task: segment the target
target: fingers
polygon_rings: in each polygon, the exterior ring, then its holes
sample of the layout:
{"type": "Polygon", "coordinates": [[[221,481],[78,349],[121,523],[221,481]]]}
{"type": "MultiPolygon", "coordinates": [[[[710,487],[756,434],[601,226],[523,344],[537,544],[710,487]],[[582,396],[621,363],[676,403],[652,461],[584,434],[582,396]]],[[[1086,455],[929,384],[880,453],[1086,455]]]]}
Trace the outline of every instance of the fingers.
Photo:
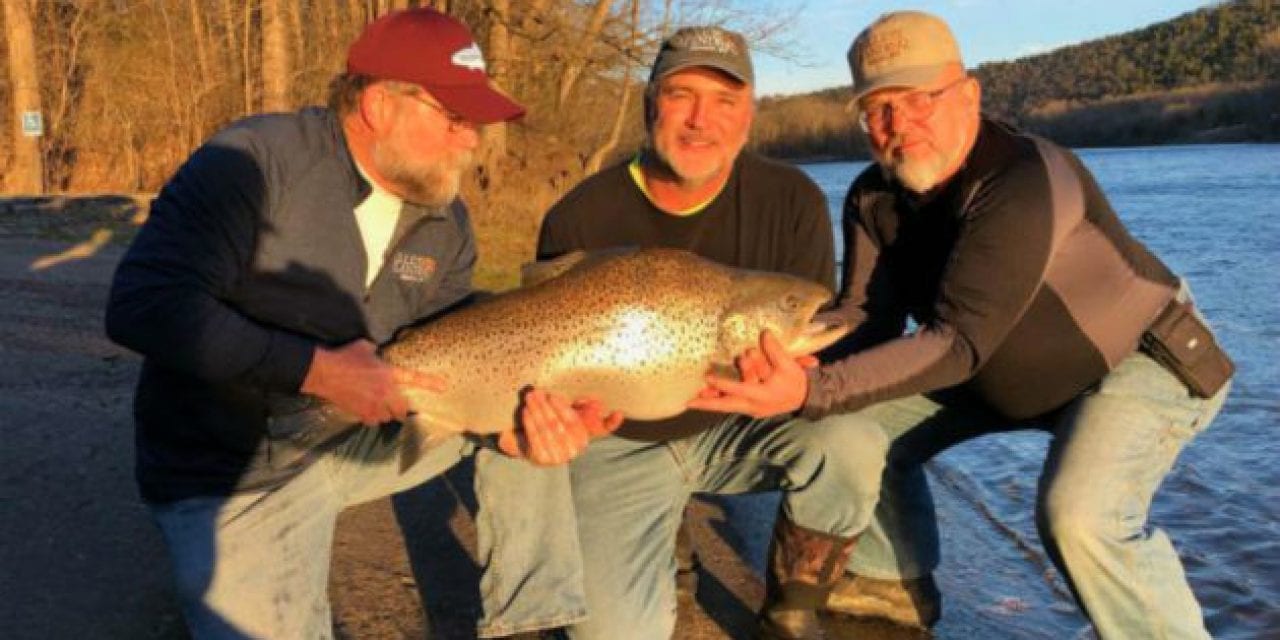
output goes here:
{"type": "MultiPolygon", "coordinates": [[[[574,457],[586,446],[588,439],[588,430],[576,408],[567,400],[563,397],[555,394],[547,394],[546,398],[555,415],[558,428],[555,432],[560,449],[566,453],[565,461],[574,457]]],[[[597,402],[595,411],[598,415],[600,411],[597,402]]]]}
{"type": "Polygon", "coordinates": [[[757,383],[766,379],[772,374],[772,367],[764,354],[760,350],[752,348],[748,350],[739,356],[736,363],[743,382],[752,383],[757,383]]]}
{"type": "Polygon", "coordinates": [[[598,435],[612,434],[621,426],[625,419],[623,414],[619,411],[613,411],[605,418],[601,426],[603,428],[598,432],[592,432],[598,435]]]}
{"type": "Polygon", "coordinates": [[[558,464],[562,455],[557,442],[552,436],[552,431],[558,428],[553,409],[549,406],[543,393],[535,389],[525,394],[522,415],[523,430],[528,442],[527,456],[531,463],[542,465],[558,464]]]}
{"type": "Polygon", "coordinates": [[[753,404],[745,398],[735,396],[721,395],[714,397],[698,397],[688,402],[687,406],[692,409],[723,413],[753,415],[753,404]]]}
{"type": "Polygon", "coordinates": [[[766,330],[761,333],[761,348],[768,360],[769,364],[775,367],[782,366],[795,361],[788,353],[772,331],[766,330]]]}
{"type": "Polygon", "coordinates": [[[515,458],[524,458],[527,447],[527,442],[517,429],[509,429],[498,434],[497,443],[498,450],[506,455],[515,458]]]}

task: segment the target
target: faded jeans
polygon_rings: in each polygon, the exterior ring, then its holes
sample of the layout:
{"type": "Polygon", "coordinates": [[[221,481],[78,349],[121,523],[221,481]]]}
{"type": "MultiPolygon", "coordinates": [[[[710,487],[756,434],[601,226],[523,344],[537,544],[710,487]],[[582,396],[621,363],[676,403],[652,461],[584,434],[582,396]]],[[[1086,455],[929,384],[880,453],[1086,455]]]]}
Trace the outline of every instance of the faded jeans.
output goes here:
{"type": "Polygon", "coordinates": [[[674,539],[688,501],[694,492],[730,494],[782,489],[782,516],[803,527],[848,538],[869,525],[883,459],[853,465],[849,452],[861,449],[884,451],[888,441],[880,430],[839,415],[815,422],[797,419],[754,420],[735,415],[701,433],[661,443],[639,442],[611,435],[596,441],[570,465],[584,563],[588,612],[587,620],[568,629],[574,640],[649,640],[672,637],[676,616],[674,539]]]}
{"type": "MultiPolygon", "coordinates": [[[[958,443],[992,432],[1031,428],[1047,429],[1052,438],[1038,486],[1036,522],[1047,552],[1102,638],[1207,638],[1200,609],[1187,583],[1181,563],[1166,533],[1147,524],[1151,499],[1185,444],[1209,424],[1221,408],[1230,384],[1210,399],[1192,397],[1184,385],[1147,355],[1138,351],[1121,362],[1098,385],[1043,421],[1013,423],[980,406],[950,403],[946,406],[920,395],[878,404],[851,415],[882,428],[890,440],[880,499],[874,521],[862,537],[847,569],[858,574],[877,578],[918,577],[934,570],[939,562],[939,542],[933,504],[922,465],[938,453],[958,443]]],[[[876,453],[863,448],[860,464],[874,464],[876,453]]]]}
{"type": "Polygon", "coordinates": [[[332,638],[332,624],[327,589],[336,517],[344,508],[410,489],[444,472],[466,455],[477,453],[476,492],[481,511],[478,520],[480,561],[487,567],[481,583],[486,612],[481,634],[507,634],[521,630],[561,626],[581,619],[585,614],[576,534],[563,523],[573,521],[567,475],[563,469],[541,469],[476,446],[462,437],[450,438],[422,455],[413,467],[400,472],[399,442],[392,429],[356,429],[285,484],[269,490],[239,493],[225,497],[199,497],[150,506],[172,556],[179,599],[192,636],[198,639],[282,638],[297,639],[332,638]]]}

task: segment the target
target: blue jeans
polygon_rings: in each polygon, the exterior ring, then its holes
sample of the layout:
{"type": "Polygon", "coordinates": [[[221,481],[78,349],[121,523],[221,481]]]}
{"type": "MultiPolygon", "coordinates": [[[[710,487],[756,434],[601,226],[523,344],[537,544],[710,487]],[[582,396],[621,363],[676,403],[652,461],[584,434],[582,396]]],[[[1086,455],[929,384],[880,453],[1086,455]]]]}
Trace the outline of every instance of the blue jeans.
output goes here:
{"type": "Polygon", "coordinates": [[[613,436],[594,441],[585,453],[570,465],[585,572],[588,619],[569,628],[571,638],[611,640],[668,638],[673,634],[676,616],[674,540],[687,502],[693,492],[729,494],[782,489],[784,516],[803,527],[848,538],[869,525],[884,459],[856,465],[849,453],[863,448],[883,452],[888,441],[880,430],[840,415],[812,423],[804,420],[756,420],[734,415],[702,433],[663,443],[639,442],[613,436]]]}
{"type": "MultiPolygon", "coordinates": [[[[1122,361],[1099,385],[1042,421],[1011,422],[978,405],[942,404],[920,395],[882,403],[850,415],[883,429],[891,443],[883,454],[887,460],[874,522],[864,533],[847,568],[854,573],[877,578],[918,577],[934,570],[939,562],[938,530],[923,464],[938,453],[957,443],[996,431],[1035,428],[1049,430],[1052,438],[1038,487],[1036,524],[1049,556],[1067,580],[1079,604],[1102,638],[1208,638],[1199,607],[1187,584],[1180,561],[1166,533],[1146,523],[1152,497],[1184,445],[1212,421],[1226,397],[1229,385],[1210,399],[1192,397],[1184,385],[1146,354],[1137,352],[1122,361]]],[[[863,464],[873,464],[877,454],[864,448],[859,454],[863,464]]]]}
{"type": "MultiPolygon", "coordinates": [[[[393,430],[365,428],[353,431],[290,481],[273,489],[216,497],[199,497],[150,506],[172,556],[179,600],[194,638],[331,638],[332,624],[327,589],[336,517],[344,508],[408,489],[442,473],[476,448],[462,436],[449,439],[424,454],[411,469],[400,471],[399,442],[393,430]]],[[[483,448],[477,453],[476,490],[482,513],[478,519],[480,563],[487,565],[481,584],[486,613],[480,633],[511,633],[519,630],[561,626],[584,618],[585,608],[576,535],[565,523],[573,520],[567,476],[563,469],[540,469],[483,448]]]]}

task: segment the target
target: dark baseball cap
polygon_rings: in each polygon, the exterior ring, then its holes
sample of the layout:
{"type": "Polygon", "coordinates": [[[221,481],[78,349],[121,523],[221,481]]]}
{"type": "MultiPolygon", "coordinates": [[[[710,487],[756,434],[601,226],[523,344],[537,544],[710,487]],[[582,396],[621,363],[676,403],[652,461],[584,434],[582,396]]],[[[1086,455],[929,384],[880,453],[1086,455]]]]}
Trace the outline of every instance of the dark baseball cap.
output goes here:
{"type": "Polygon", "coordinates": [[[484,124],[515,119],[524,115],[525,109],[496,87],[488,76],[483,55],[465,25],[451,17],[429,8],[418,8],[389,13],[369,24],[348,50],[347,72],[385,80],[395,80],[416,84],[426,90],[446,108],[472,122],[484,124]]]}
{"type": "Polygon", "coordinates": [[[673,72],[690,67],[708,67],[721,71],[746,84],[754,84],[753,67],[745,40],[741,34],[718,27],[707,26],[681,28],[664,41],[651,70],[650,83],[654,82],[673,72]]]}

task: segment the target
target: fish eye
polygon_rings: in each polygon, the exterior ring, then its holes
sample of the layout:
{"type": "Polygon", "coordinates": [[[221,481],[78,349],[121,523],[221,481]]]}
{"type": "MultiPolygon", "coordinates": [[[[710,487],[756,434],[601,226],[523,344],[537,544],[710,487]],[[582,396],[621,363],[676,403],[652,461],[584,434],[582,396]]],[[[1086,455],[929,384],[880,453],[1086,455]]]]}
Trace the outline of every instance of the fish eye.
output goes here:
{"type": "Polygon", "coordinates": [[[800,308],[802,301],[799,295],[793,294],[787,294],[781,301],[779,307],[785,312],[793,312],[800,308]]]}

